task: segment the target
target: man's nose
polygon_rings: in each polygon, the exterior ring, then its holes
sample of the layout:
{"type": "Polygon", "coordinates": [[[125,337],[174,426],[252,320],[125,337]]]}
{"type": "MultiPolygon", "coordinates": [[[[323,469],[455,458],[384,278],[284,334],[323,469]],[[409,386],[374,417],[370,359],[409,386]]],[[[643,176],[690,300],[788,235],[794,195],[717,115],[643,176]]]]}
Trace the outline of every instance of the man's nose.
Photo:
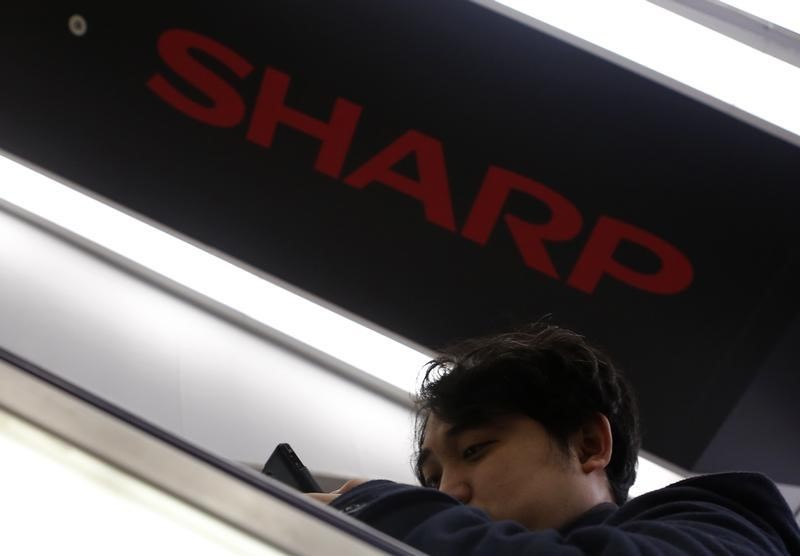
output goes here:
{"type": "Polygon", "coordinates": [[[472,496],[472,490],[465,478],[460,476],[454,476],[450,478],[443,476],[441,480],[439,490],[444,493],[456,499],[465,504],[468,504],[472,496]]]}

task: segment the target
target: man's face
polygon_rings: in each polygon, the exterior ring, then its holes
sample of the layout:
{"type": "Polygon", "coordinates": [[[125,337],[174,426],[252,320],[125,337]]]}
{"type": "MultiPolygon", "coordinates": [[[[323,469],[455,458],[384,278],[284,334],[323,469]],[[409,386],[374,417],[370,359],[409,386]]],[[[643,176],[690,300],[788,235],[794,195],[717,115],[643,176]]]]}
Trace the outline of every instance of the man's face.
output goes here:
{"type": "Polygon", "coordinates": [[[516,521],[530,529],[557,528],[566,524],[588,509],[585,494],[586,480],[577,456],[564,453],[539,422],[522,415],[510,415],[497,418],[486,424],[467,428],[455,427],[432,414],[428,420],[420,453],[421,469],[426,485],[437,488],[466,504],[484,510],[494,520],[508,519],[516,521]]]}

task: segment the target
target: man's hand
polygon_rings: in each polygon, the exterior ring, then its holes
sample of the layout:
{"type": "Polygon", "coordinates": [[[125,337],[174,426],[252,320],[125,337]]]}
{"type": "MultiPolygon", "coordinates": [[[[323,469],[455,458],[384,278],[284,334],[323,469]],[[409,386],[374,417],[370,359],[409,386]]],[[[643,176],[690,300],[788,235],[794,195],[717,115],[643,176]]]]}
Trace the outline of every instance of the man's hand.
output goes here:
{"type": "Polygon", "coordinates": [[[351,479],[336,489],[328,493],[307,493],[307,496],[325,504],[329,504],[340,495],[345,493],[368,480],[369,479],[351,479]]]}

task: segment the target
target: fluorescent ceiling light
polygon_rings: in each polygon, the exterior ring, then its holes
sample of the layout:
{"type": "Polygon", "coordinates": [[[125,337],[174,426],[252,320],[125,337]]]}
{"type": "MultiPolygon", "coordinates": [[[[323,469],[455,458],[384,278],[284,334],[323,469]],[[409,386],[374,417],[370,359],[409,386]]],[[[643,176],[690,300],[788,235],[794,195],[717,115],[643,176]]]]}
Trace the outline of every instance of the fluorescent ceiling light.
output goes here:
{"type": "Polygon", "coordinates": [[[613,0],[602,2],[595,0],[474,0],[488,6],[503,5],[515,11],[518,19],[525,21],[521,14],[542,22],[643,66],[792,133],[800,136],[800,112],[797,108],[797,99],[800,94],[800,68],[766,54],[645,0],[613,0]]]}
{"type": "Polygon", "coordinates": [[[720,3],[728,5],[757,17],[775,24],[796,33],[800,33],[800,4],[795,0],[725,0],[720,3]]]}
{"type": "Polygon", "coordinates": [[[0,156],[0,199],[53,223],[259,322],[407,392],[415,392],[419,372],[431,355],[420,352],[276,285],[269,281],[62,184],[4,156],[0,156]]]}
{"type": "Polygon", "coordinates": [[[37,429],[0,409],[0,459],[3,463],[3,471],[0,475],[0,523],[2,527],[0,538],[0,554],[54,554],[121,555],[166,554],[278,556],[283,553],[135,478],[49,434],[37,429]]]}

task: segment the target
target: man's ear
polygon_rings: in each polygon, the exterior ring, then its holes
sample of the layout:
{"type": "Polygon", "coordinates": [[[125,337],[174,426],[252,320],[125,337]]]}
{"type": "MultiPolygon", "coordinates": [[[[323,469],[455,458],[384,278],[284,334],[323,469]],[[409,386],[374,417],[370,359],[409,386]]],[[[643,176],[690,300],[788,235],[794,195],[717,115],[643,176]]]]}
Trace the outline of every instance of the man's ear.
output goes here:
{"type": "Polygon", "coordinates": [[[613,441],[610,424],[606,416],[600,413],[596,413],[586,421],[573,438],[573,448],[578,457],[582,470],[587,474],[597,469],[603,470],[611,460],[613,441]]]}

